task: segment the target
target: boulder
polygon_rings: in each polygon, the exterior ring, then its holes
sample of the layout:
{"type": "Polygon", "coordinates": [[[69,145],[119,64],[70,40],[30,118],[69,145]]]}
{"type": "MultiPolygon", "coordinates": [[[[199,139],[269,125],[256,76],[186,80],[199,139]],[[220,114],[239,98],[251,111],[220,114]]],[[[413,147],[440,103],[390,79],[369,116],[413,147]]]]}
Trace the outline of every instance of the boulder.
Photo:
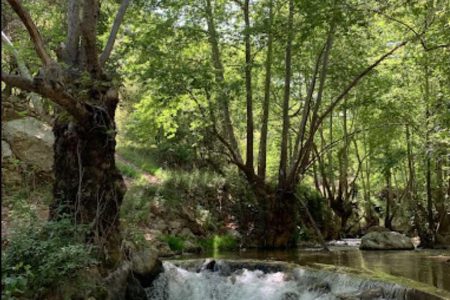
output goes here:
{"type": "Polygon", "coordinates": [[[167,243],[163,242],[156,245],[156,246],[158,250],[160,258],[161,257],[170,257],[175,255],[175,254],[170,248],[167,243]]]}
{"type": "Polygon", "coordinates": [[[384,227],[380,226],[372,226],[367,229],[367,233],[376,232],[389,232],[390,230],[384,227]]]}
{"type": "Polygon", "coordinates": [[[52,171],[53,161],[53,152],[54,136],[51,127],[47,124],[32,117],[26,117],[6,122],[2,125],[3,129],[3,137],[8,143],[15,156],[20,160],[32,166],[39,171],[50,172],[52,171]]]}
{"type": "Polygon", "coordinates": [[[202,248],[198,245],[189,240],[188,240],[184,242],[184,247],[183,252],[190,253],[200,253],[202,252],[202,248]]]}
{"type": "Polygon", "coordinates": [[[131,270],[133,274],[133,277],[137,279],[141,285],[145,288],[150,286],[153,281],[163,270],[162,262],[158,258],[158,253],[155,249],[151,248],[147,248],[133,255],[131,262],[131,270]]]}
{"type": "Polygon", "coordinates": [[[134,299],[139,300],[146,300],[145,288],[150,287],[153,281],[163,270],[162,262],[158,258],[158,254],[156,250],[152,248],[145,248],[142,250],[133,254],[132,255],[130,261],[125,261],[114,271],[107,276],[104,280],[104,284],[108,292],[108,296],[107,299],[116,300],[134,299]]]}
{"type": "Polygon", "coordinates": [[[2,161],[12,158],[13,156],[10,146],[8,143],[2,140],[1,143],[2,161]]]}
{"type": "Polygon", "coordinates": [[[397,232],[391,231],[385,232],[371,232],[365,235],[361,238],[361,242],[360,249],[363,250],[413,250],[414,246],[410,238],[404,235],[397,232]]]}

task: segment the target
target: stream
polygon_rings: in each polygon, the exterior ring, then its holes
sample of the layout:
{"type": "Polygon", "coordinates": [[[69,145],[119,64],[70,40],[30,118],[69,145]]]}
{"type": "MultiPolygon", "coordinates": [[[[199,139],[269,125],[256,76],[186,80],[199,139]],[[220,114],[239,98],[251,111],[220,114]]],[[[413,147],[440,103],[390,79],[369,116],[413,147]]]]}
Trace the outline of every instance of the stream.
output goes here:
{"type": "Polygon", "coordinates": [[[155,288],[148,292],[149,299],[190,299],[194,300],[207,299],[227,300],[248,299],[273,299],[282,300],[305,299],[419,299],[450,299],[450,250],[377,251],[361,251],[350,242],[343,245],[331,245],[331,252],[324,252],[317,249],[305,249],[274,251],[249,250],[236,252],[220,252],[180,256],[164,262],[164,271],[155,283],[155,288]],[[431,292],[442,298],[432,298],[408,294],[405,286],[431,292]],[[276,264],[276,260],[292,268],[267,270],[271,264],[276,264]],[[215,266],[209,269],[201,264],[214,260],[215,266]],[[242,266],[236,268],[236,262],[243,262],[242,266]],[[263,267],[251,267],[255,263],[263,267]]]}
{"type": "MultiPolygon", "coordinates": [[[[406,278],[432,286],[444,290],[450,291],[450,262],[446,262],[450,259],[450,250],[428,250],[402,251],[363,251],[350,247],[346,248],[342,247],[331,247],[331,252],[324,252],[311,249],[280,251],[272,251],[250,250],[243,252],[231,252],[215,254],[213,257],[223,259],[236,259],[240,258],[245,259],[273,260],[291,262],[304,266],[310,266],[314,267],[322,264],[353,268],[359,270],[367,270],[380,273],[386,273],[395,276],[406,278]]],[[[206,255],[202,257],[211,257],[206,255]]]]}

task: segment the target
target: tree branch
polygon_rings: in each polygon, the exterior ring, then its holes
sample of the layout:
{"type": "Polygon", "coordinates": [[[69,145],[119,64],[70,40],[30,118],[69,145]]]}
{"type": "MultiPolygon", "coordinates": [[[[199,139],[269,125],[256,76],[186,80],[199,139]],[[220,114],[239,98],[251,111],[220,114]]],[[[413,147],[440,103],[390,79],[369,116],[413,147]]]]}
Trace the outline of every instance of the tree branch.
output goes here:
{"type": "Polygon", "coordinates": [[[90,73],[95,77],[99,74],[101,69],[99,64],[97,47],[96,42],[97,37],[96,34],[96,27],[99,11],[98,0],[84,0],[83,7],[83,15],[81,27],[82,31],[83,41],[83,46],[85,51],[86,61],[86,70],[90,73]]]}
{"type": "Polygon", "coordinates": [[[330,105],[325,111],[317,120],[313,125],[312,123],[311,135],[315,135],[314,134],[322,122],[344,98],[359,82],[363,78],[371,71],[376,68],[379,64],[391,55],[396,51],[406,45],[409,41],[403,41],[396,46],[392,49],[383,55],[359,74],[359,75],[354,78],[334,101],[330,105]]]}
{"type": "Polygon", "coordinates": [[[29,34],[34,45],[37,53],[44,65],[48,65],[52,63],[52,60],[48,54],[45,49],[43,40],[36,26],[32,20],[29,14],[23,7],[19,0],[8,0],[8,2],[13,9],[19,17],[29,33],[29,34]]]}
{"type": "Polygon", "coordinates": [[[39,81],[39,82],[24,78],[20,76],[14,75],[10,75],[3,72],[1,74],[1,80],[7,84],[13,87],[19,88],[30,92],[34,92],[43,96],[51,100],[55,103],[59,105],[80,122],[85,122],[88,118],[88,112],[82,103],[77,101],[69,94],[67,92],[54,90],[49,84],[44,81],[39,81]]]}
{"type": "Polygon", "coordinates": [[[120,7],[118,11],[115,19],[105,48],[100,57],[100,66],[103,67],[106,61],[109,57],[112,51],[117,35],[118,31],[123,20],[123,18],[125,14],[130,1],[131,0],[123,0],[120,7]]]}
{"type": "Polygon", "coordinates": [[[67,63],[75,65],[78,61],[79,55],[80,29],[80,0],[70,0],[68,4],[68,27],[66,45],[66,50],[64,54],[64,59],[67,63]]]}

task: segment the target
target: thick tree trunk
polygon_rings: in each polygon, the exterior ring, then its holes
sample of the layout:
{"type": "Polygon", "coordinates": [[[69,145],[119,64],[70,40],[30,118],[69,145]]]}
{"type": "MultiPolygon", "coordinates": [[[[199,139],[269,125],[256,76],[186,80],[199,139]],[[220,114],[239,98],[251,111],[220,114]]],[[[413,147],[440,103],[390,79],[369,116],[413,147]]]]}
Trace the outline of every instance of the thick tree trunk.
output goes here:
{"type": "Polygon", "coordinates": [[[290,248],[295,247],[295,234],[298,218],[296,201],[295,196],[292,192],[278,191],[270,195],[268,199],[268,204],[266,216],[266,224],[267,224],[264,236],[264,243],[262,246],[265,248],[290,248]]]}
{"type": "Polygon", "coordinates": [[[111,254],[118,248],[119,211],[126,188],[122,177],[115,164],[115,129],[114,116],[117,103],[117,93],[112,89],[100,91],[91,88],[91,94],[96,96],[92,97],[90,102],[99,104],[90,108],[90,117],[89,122],[81,123],[68,118],[66,113],[61,113],[55,121],[53,129],[55,137],[54,152],[54,170],[55,174],[54,193],[54,201],[50,208],[50,218],[54,220],[68,215],[77,224],[89,224],[89,241],[105,246],[111,254]]]}

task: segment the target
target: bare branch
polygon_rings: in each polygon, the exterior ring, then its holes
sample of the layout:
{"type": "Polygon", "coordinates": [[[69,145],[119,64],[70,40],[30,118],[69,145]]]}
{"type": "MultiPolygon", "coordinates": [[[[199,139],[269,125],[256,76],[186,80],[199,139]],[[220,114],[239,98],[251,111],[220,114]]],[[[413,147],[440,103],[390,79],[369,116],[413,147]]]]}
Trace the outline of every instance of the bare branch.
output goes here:
{"type": "Polygon", "coordinates": [[[125,14],[130,1],[131,0],[123,0],[120,7],[118,11],[114,22],[105,48],[100,57],[100,66],[103,67],[106,61],[109,57],[112,51],[117,35],[118,31],[123,20],[123,18],[125,14]]]}
{"type": "Polygon", "coordinates": [[[88,112],[81,102],[76,101],[71,95],[66,92],[62,91],[57,91],[52,88],[49,84],[44,81],[39,81],[39,82],[24,78],[20,76],[14,75],[10,75],[3,72],[1,74],[1,80],[7,84],[13,87],[19,88],[30,92],[34,92],[43,96],[51,100],[55,103],[59,105],[79,121],[83,122],[87,121],[88,112]]]}
{"type": "Polygon", "coordinates": [[[23,7],[19,0],[8,0],[8,2],[13,9],[17,14],[28,31],[37,53],[44,65],[48,65],[52,63],[52,59],[48,54],[45,49],[43,40],[36,26],[32,20],[29,14],[23,7]]]}

